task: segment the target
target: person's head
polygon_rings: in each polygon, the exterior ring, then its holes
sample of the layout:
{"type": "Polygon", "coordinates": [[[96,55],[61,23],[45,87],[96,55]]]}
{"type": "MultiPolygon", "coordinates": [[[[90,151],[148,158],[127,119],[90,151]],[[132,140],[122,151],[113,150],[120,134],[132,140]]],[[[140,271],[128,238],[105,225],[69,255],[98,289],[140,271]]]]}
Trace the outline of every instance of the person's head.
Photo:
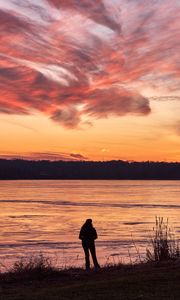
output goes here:
{"type": "Polygon", "coordinates": [[[88,218],[90,219],[87,219],[85,223],[88,225],[92,225],[92,219],[88,218]]]}
{"type": "Polygon", "coordinates": [[[88,218],[88,220],[87,218],[84,224],[85,227],[92,227],[92,219],[88,218]]]}

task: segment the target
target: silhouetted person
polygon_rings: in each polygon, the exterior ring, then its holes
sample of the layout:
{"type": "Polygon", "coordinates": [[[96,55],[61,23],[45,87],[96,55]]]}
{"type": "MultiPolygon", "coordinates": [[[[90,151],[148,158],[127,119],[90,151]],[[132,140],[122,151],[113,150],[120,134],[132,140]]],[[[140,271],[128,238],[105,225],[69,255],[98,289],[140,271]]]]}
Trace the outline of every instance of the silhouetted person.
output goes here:
{"type": "Polygon", "coordinates": [[[85,261],[86,269],[89,269],[90,267],[90,258],[89,251],[91,254],[92,258],[95,268],[100,268],[100,267],[97,260],[96,254],[95,243],[95,239],[97,239],[97,234],[96,230],[93,226],[92,223],[92,219],[87,219],[86,221],[81,228],[79,236],[79,239],[83,240],[82,241],[82,246],[84,250],[85,256],[85,261]]]}

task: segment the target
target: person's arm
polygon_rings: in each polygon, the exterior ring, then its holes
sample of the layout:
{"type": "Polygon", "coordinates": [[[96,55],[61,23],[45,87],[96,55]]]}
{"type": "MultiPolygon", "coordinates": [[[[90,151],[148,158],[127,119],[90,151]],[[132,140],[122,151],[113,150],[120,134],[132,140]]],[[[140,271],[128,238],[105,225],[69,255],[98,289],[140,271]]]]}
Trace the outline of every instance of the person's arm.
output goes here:
{"type": "Polygon", "coordinates": [[[93,232],[93,238],[94,240],[98,238],[97,233],[95,228],[92,229],[94,229],[93,232]]]}
{"type": "Polygon", "coordinates": [[[79,239],[82,240],[84,237],[83,230],[81,228],[79,235],[79,239]]]}

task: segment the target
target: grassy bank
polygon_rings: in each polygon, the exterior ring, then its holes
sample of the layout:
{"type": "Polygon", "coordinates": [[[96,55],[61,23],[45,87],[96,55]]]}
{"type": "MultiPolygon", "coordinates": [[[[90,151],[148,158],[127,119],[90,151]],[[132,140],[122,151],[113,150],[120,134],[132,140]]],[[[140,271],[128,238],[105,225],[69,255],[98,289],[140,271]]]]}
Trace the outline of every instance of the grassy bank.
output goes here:
{"type": "Polygon", "coordinates": [[[23,299],[30,300],[50,300],[68,300],[66,299],[77,300],[92,299],[99,300],[122,299],[126,300],[135,299],[153,299],[157,300],[164,299],[180,300],[180,261],[170,262],[141,264],[133,266],[123,265],[105,268],[103,268],[97,271],[93,270],[87,272],[81,269],[72,269],[60,271],[51,270],[51,272],[39,273],[19,274],[19,276],[12,274],[1,275],[0,300],[19,300],[23,299]]]}

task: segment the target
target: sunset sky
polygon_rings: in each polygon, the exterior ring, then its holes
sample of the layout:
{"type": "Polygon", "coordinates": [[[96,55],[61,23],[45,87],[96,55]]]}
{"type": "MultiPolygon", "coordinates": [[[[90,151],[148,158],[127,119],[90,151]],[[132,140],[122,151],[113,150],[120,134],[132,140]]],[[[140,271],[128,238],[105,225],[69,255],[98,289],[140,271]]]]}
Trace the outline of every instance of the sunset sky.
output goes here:
{"type": "Polygon", "coordinates": [[[142,161],[146,160],[161,161],[180,161],[180,0],[30,0],[0,0],[0,157],[12,158],[19,157],[31,159],[98,160],[108,160],[117,159],[142,161]]]}

